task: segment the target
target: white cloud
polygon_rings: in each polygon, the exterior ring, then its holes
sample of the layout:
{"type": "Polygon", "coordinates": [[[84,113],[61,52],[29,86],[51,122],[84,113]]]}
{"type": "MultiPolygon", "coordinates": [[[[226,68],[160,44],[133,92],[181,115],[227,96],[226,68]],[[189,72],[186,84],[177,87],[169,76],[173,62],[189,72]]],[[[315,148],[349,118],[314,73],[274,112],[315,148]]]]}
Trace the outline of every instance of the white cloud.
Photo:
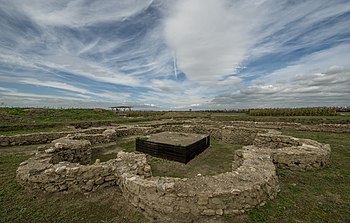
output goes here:
{"type": "Polygon", "coordinates": [[[141,83],[139,80],[129,75],[117,72],[101,65],[95,62],[82,59],[74,55],[62,53],[57,52],[57,54],[49,56],[39,62],[40,64],[52,69],[56,69],[67,72],[82,76],[96,81],[115,84],[120,84],[130,86],[137,86],[141,83]]]}
{"type": "MultiPolygon", "coordinates": [[[[158,107],[179,108],[193,107],[200,108],[222,108],[234,106],[267,105],[293,104],[309,101],[321,104],[328,101],[339,103],[349,99],[347,78],[349,66],[348,60],[350,49],[348,31],[350,20],[343,17],[350,7],[346,1],[307,1],[293,2],[285,0],[260,1],[228,0],[132,0],[72,1],[34,0],[28,3],[18,0],[9,1],[1,0],[0,19],[6,22],[0,23],[1,32],[0,41],[0,86],[5,87],[9,83],[19,87],[16,91],[3,91],[2,97],[35,98],[40,102],[39,96],[26,91],[20,87],[30,84],[54,89],[44,89],[53,94],[59,92],[65,97],[75,96],[82,100],[123,103],[131,99],[133,103],[145,106],[154,104],[158,107]],[[281,57],[281,63],[274,67],[269,59],[270,55],[281,57]],[[172,55],[176,55],[178,71],[174,70],[172,55]],[[185,72],[187,79],[177,75],[185,72]],[[241,66],[251,66],[245,69],[241,66]]],[[[46,104],[50,102],[51,98],[47,98],[46,104]]]]}
{"type": "Polygon", "coordinates": [[[258,79],[259,80],[265,82],[277,82],[275,81],[290,79],[299,76],[309,75],[311,73],[316,73],[323,72],[334,66],[343,67],[349,67],[349,60],[348,60],[350,49],[350,44],[344,43],[328,49],[323,50],[310,54],[306,55],[295,61],[291,63],[287,66],[281,69],[279,69],[258,79]]]}
{"type": "Polygon", "coordinates": [[[305,106],[321,106],[347,105],[350,100],[350,69],[340,66],[332,66],[320,72],[316,73],[304,73],[300,76],[287,76],[284,81],[268,84],[259,83],[239,90],[231,94],[223,94],[216,97],[212,102],[222,105],[234,107],[282,107],[305,106]],[[248,102],[250,104],[244,104],[248,102]]]}
{"type": "Polygon", "coordinates": [[[234,72],[237,66],[241,63],[245,56],[247,48],[249,45],[248,38],[247,21],[243,18],[237,15],[235,10],[229,7],[228,1],[224,0],[181,0],[176,3],[175,9],[171,16],[165,20],[165,37],[169,46],[175,51],[179,68],[185,72],[189,79],[202,82],[209,82],[216,81],[222,78],[223,76],[234,72]]]}
{"type": "Polygon", "coordinates": [[[23,12],[32,18],[37,22],[41,24],[56,26],[63,26],[78,27],[82,26],[93,25],[97,23],[114,21],[118,21],[134,15],[146,9],[153,1],[151,0],[130,0],[126,1],[114,0],[102,0],[98,1],[78,0],[73,1],[67,0],[62,0],[58,1],[52,0],[31,0],[30,3],[24,3],[21,1],[13,1],[17,5],[21,4],[23,12]]]}
{"type": "Polygon", "coordinates": [[[27,100],[27,99],[31,100],[46,99],[55,99],[74,100],[82,100],[82,101],[86,100],[86,98],[83,94],[79,97],[78,98],[76,94],[69,96],[65,96],[51,95],[39,94],[24,92],[16,90],[18,89],[10,88],[2,88],[1,86],[0,91],[0,96],[5,96],[18,98],[22,98],[22,100],[27,100]]]}
{"type": "Polygon", "coordinates": [[[217,86],[220,87],[231,87],[231,88],[239,86],[241,82],[241,78],[234,76],[230,76],[225,79],[217,82],[217,86]]]}
{"type": "Polygon", "coordinates": [[[72,91],[80,93],[85,94],[89,93],[89,91],[85,89],[73,86],[73,85],[68,84],[60,82],[50,81],[41,81],[34,79],[33,79],[26,78],[19,81],[20,83],[33,85],[40,86],[48,87],[65,90],[72,91]]]}

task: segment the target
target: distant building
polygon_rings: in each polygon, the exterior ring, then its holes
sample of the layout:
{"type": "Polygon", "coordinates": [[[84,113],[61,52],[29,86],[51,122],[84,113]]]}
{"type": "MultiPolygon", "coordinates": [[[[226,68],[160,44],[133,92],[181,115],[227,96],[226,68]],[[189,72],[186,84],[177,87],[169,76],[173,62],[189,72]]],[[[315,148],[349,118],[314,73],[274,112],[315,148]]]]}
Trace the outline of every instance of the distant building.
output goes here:
{"type": "Polygon", "coordinates": [[[335,107],[337,112],[350,112],[350,106],[337,106],[335,107]]]}
{"type": "Polygon", "coordinates": [[[131,106],[113,106],[115,107],[110,107],[111,110],[117,112],[129,112],[133,109],[132,108],[131,106]]]}

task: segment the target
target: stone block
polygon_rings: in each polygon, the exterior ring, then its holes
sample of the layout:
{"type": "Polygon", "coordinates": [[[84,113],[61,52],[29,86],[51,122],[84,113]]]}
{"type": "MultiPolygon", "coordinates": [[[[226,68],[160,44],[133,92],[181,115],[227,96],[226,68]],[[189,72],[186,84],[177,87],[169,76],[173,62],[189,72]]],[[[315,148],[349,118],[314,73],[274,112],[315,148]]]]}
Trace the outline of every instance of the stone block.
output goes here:
{"type": "Polygon", "coordinates": [[[207,194],[200,194],[196,196],[198,197],[198,199],[197,204],[200,205],[207,205],[209,202],[209,198],[207,194]]]}
{"type": "Polygon", "coordinates": [[[207,209],[203,211],[202,214],[203,215],[208,216],[212,216],[216,214],[216,211],[211,209],[207,209]]]}

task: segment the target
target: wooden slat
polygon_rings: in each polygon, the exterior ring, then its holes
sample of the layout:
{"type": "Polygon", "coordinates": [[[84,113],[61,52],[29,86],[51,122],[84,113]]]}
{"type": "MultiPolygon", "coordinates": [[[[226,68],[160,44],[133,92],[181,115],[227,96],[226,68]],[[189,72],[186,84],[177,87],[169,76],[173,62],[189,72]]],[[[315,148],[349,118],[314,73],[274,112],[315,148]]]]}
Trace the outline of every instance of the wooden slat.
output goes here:
{"type": "Polygon", "coordinates": [[[158,143],[140,139],[136,139],[136,151],[144,152],[153,156],[159,157],[184,163],[190,162],[189,161],[209,147],[210,143],[210,137],[208,136],[192,144],[185,147],[185,146],[172,145],[163,143],[158,143]]]}

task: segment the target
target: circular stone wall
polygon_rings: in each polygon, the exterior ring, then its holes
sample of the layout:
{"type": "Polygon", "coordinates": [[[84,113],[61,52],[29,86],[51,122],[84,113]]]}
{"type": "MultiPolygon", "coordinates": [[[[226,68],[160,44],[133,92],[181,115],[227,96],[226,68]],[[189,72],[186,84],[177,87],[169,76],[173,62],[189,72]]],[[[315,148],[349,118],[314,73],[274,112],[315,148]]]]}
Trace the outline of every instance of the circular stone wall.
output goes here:
{"type": "Polygon", "coordinates": [[[97,190],[109,186],[119,186],[123,193],[124,197],[148,216],[158,221],[181,222],[197,221],[202,218],[215,218],[225,214],[238,214],[255,207],[264,205],[266,201],[275,198],[278,191],[278,181],[275,167],[296,170],[305,170],[321,168],[329,162],[330,146],[311,140],[296,138],[282,135],[278,132],[258,129],[238,128],[222,125],[214,125],[199,123],[182,125],[162,125],[156,126],[146,125],[107,130],[101,134],[76,134],[56,141],[42,149],[36,155],[25,162],[21,163],[17,171],[17,177],[20,183],[26,187],[50,192],[61,191],[76,191],[85,192],[97,190]],[[168,131],[200,133],[209,133],[214,137],[230,143],[234,142],[249,145],[235,152],[231,171],[213,176],[201,176],[190,178],[152,177],[151,168],[147,163],[146,156],[142,154],[119,152],[117,158],[101,163],[97,161],[94,165],[83,165],[78,163],[82,160],[86,160],[91,146],[90,142],[105,142],[118,140],[118,137],[128,135],[146,135],[164,131],[168,131]]]}

